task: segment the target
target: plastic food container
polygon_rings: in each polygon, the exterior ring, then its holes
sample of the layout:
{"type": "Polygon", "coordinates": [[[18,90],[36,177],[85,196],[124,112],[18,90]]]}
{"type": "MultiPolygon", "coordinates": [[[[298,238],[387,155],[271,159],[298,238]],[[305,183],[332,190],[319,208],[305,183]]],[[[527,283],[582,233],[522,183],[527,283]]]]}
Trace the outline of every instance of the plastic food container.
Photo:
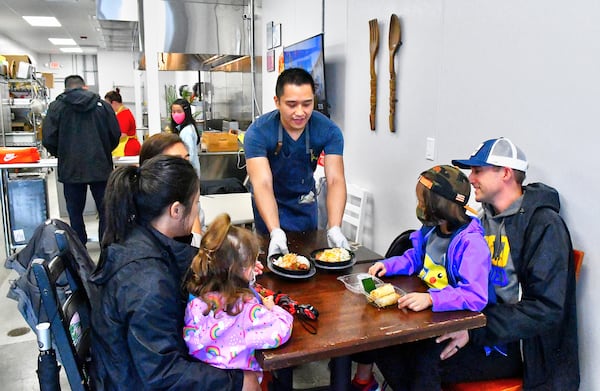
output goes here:
{"type": "MultiPolygon", "coordinates": [[[[347,289],[354,293],[360,294],[364,295],[368,302],[373,305],[379,308],[383,308],[375,302],[371,300],[369,294],[365,291],[361,281],[362,279],[371,277],[373,279],[376,288],[381,286],[385,283],[380,279],[367,273],[356,273],[340,276],[337,279],[344,283],[347,289]]],[[[407,293],[397,286],[392,286],[398,295],[403,296],[407,293]]]]}
{"type": "Polygon", "coordinates": [[[384,284],[384,282],[378,278],[367,273],[354,273],[337,277],[337,279],[344,283],[347,289],[354,293],[361,294],[366,294],[363,287],[362,283],[362,279],[371,277],[374,281],[376,288],[384,284]]]}

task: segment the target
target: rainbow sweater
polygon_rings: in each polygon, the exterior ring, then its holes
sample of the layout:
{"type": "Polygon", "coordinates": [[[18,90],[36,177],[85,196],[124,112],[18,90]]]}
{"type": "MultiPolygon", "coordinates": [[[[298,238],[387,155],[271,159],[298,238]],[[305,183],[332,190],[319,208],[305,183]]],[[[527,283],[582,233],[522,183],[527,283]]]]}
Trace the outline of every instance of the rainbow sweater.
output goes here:
{"type": "MultiPolygon", "coordinates": [[[[254,350],[259,349],[269,349],[278,347],[285,343],[291,337],[293,322],[293,316],[279,306],[275,306],[270,310],[253,298],[245,302],[241,311],[238,315],[232,316],[222,311],[211,311],[206,315],[202,315],[209,306],[201,299],[191,295],[185,311],[183,337],[188,347],[190,355],[213,366],[226,369],[237,369],[257,371],[262,371],[254,356],[254,350]]],[[[218,301],[218,293],[214,293],[218,301]]]]}

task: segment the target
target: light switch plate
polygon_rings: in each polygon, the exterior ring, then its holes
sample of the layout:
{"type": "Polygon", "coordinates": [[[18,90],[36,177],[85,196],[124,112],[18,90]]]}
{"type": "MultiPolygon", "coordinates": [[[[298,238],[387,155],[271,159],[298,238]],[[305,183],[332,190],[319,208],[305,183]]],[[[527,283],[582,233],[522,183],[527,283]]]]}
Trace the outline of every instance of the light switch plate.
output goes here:
{"type": "Polygon", "coordinates": [[[433,161],[435,157],[435,138],[427,137],[426,142],[426,149],[425,158],[433,161]]]}

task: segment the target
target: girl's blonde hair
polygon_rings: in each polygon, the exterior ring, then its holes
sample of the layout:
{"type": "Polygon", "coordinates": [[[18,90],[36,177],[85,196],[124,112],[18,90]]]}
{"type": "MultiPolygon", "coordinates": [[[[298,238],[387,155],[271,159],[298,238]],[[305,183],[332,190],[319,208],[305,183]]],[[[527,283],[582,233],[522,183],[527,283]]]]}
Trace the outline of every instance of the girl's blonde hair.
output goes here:
{"type": "Polygon", "coordinates": [[[222,214],[216,217],[203,236],[199,251],[192,261],[186,284],[186,288],[188,292],[200,298],[209,305],[205,315],[211,310],[217,311],[222,310],[231,315],[236,315],[241,311],[243,302],[253,296],[253,292],[249,288],[248,282],[244,276],[244,272],[249,268],[254,268],[259,249],[258,238],[250,231],[244,228],[232,226],[229,214],[222,214]],[[218,292],[221,300],[216,300],[212,292],[218,292]]]}

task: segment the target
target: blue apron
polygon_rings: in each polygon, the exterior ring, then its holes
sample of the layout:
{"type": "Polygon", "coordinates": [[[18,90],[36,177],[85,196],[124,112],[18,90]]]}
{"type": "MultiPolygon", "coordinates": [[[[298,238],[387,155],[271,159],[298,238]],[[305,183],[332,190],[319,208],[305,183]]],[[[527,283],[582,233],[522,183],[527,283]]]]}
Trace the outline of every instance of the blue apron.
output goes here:
{"type": "MultiPolygon", "coordinates": [[[[317,208],[315,183],[313,175],[318,160],[313,156],[313,151],[310,147],[310,136],[308,122],[303,133],[305,140],[305,148],[291,148],[292,141],[286,141],[287,149],[283,145],[283,129],[280,122],[278,132],[278,141],[276,149],[267,156],[270,164],[273,180],[274,195],[278,206],[280,226],[284,231],[305,231],[317,229],[317,208]]],[[[256,230],[261,233],[268,233],[266,226],[259,213],[252,198],[256,230]]]]}

